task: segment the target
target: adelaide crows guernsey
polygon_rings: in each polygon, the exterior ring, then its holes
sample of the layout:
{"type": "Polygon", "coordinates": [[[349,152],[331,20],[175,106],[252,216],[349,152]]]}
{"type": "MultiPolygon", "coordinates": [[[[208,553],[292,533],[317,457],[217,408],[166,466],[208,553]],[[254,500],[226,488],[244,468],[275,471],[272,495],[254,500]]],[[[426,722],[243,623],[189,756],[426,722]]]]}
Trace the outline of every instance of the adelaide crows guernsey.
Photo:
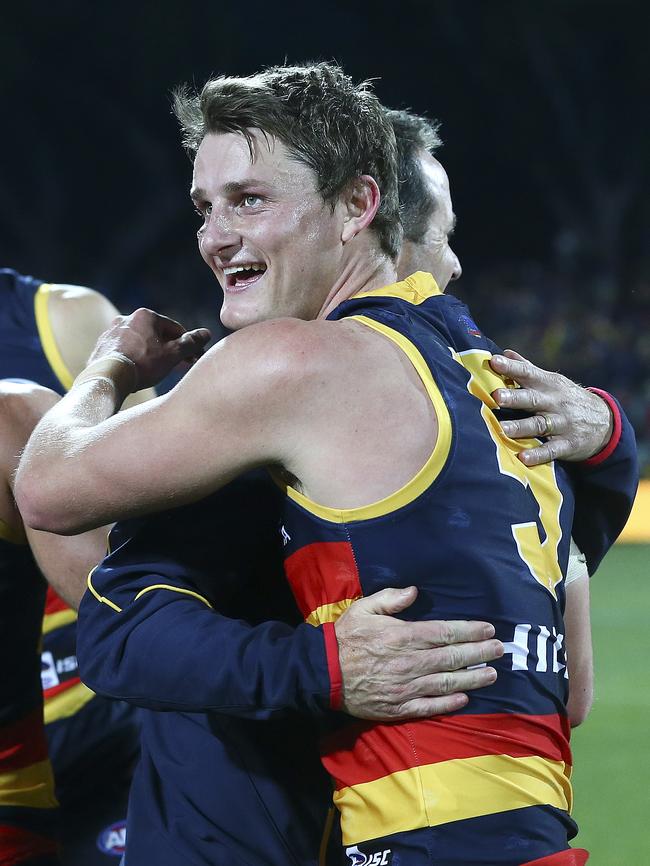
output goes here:
{"type": "Polygon", "coordinates": [[[387,587],[418,585],[418,601],[404,613],[404,619],[471,619],[491,621],[506,648],[495,685],[471,693],[469,704],[456,714],[426,720],[385,724],[349,720],[323,735],[321,759],[332,777],[346,846],[422,828],[435,828],[435,857],[446,863],[474,863],[472,852],[480,845],[485,864],[513,863],[512,846],[521,843],[522,861],[563,849],[576,828],[569,816],[571,804],[569,729],[565,708],[568,685],[563,628],[564,588],[573,513],[573,494],[562,469],[554,464],[527,469],[516,456],[531,442],[505,438],[495,415],[491,392],[504,383],[488,366],[493,344],[484,338],[463,303],[440,292],[431,276],[419,272],[400,283],[350,298],[329,315],[329,319],[353,319],[392,340],[411,360],[436,411],[439,429],[436,445],[424,466],[402,489],[371,505],[349,509],[324,508],[288,486],[283,531],[286,575],[305,620],[316,625],[333,621],[357,598],[387,587]],[[539,847],[525,847],[532,835],[539,847]]]}
{"type": "MultiPolygon", "coordinates": [[[[0,379],[28,380],[63,394],[72,385],[73,374],[67,369],[54,335],[48,312],[51,285],[8,269],[1,269],[0,274],[0,379]]],[[[47,593],[45,606],[40,608],[43,621],[42,679],[45,701],[45,719],[48,724],[69,718],[82,708],[93,698],[93,694],[80,682],[75,658],[75,630],[76,614],[50,589],[47,593]]],[[[14,654],[20,653],[20,647],[14,647],[14,654]]]]}
{"type": "Polygon", "coordinates": [[[34,562],[24,536],[15,533],[0,519],[0,656],[2,660],[2,694],[0,704],[0,862],[10,864],[31,862],[56,863],[55,825],[57,804],[43,721],[43,701],[41,689],[39,644],[46,585],[34,562]]]}
{"type": "MultiPolygon", "coordinates": [[[[80,680],[76,656],[76,615],[42,579],[24,537],[16,537],[0,524],[0,647],[3,669],[0,708],[0,863],[25,863],[54,849],[55,825],[59,819],[48,752],[56,773],[56,794],[62,803],[82,796],[81,781],[96,789],[103,752],[99,745],[110,740],[111,754],[103,759],[104,776],[123,760],[131,760],[138,744],[131,708],[97,698],[80,680]],[[85,780],[80,779],[79,768],[85,761],[85,780]]],[[[52,285],[5,268],[0,272],[0,378],[33,382],[63,394],[74,379],[64,362],[47,313],[52,285]]]]}
{"type": "Polygon", "coordinates": [[[62,394],[71,386],[73,379],[62,358],[53,333],[48,314],[48,302],[51,285],[31,277],[21,275],[10,269],[0,269],[0,378],[18,378],[34,382],[62,394]]]}

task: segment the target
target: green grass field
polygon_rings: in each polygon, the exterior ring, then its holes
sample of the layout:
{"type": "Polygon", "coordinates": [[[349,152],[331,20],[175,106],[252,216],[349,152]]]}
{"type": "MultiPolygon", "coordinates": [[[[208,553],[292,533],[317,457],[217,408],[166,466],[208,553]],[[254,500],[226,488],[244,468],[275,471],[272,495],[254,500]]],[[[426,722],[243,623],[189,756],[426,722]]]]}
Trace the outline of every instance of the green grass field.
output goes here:
{"type": "Polygon", "coordinates": [[[573,845],[586,847],[591,853],[590,866],[650,866],[650,545],[618,545],[610,553],[592,581],[592,622],[595,653],[596,693],[593,711],[587,721],[573,733],[574,772],[573,777],[575,793],[574,816],[581,830],[573,845]]]}

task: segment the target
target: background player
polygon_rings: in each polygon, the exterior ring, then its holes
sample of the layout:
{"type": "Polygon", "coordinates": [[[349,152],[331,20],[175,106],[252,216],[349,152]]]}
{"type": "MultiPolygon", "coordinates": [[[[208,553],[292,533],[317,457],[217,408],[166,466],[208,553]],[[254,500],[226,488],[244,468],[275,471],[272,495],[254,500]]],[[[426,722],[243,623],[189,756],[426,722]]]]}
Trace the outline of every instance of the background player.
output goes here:
{"type": "MultiPolygon", "coordinates": [[[[65,864],[111,863],[112,852],[102,852],[95,842],[101,831],[119,822],[124,823],[130,775],[138,751],[139,729],[134,708],[98,697],[80,682],[76,654],[76,612],[42,580],[39,569],[53,576],[64,597],[76,607],[80,598],[79,579],[105,550],[106,532],[101,529],[71,540],[23,529],[9,489],[19,454],[35,422],[72,383],[75,375],[83,368],[96,338],[116,316],[116,308],[100,294],[84,287],[51,285],[6,269],[0,271],[0,375],[2,474],[1,557],[3,594],[1,639],[7,674],[0,710],[2,750],[0,777],[13,782],[0,785],[0,861],[20,864],[45,855],[55,857],[58,839],[63,840],[65,864]],[[50,761],[54,769],[55,794],[50,761]]],[[[134,403],[154,394],[137,396],[134,403]]]]}

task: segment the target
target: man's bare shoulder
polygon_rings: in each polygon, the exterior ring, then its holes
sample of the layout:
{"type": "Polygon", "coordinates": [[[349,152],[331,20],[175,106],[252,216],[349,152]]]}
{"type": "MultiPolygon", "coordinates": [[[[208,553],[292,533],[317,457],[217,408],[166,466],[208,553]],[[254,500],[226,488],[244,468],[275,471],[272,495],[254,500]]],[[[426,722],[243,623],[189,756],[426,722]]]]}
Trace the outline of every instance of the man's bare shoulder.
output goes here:
{"type": "Polygon", "coordinates": [[[50,317],[57,319],[65,317],[69,328],[74,331],[83,326],[104,329],[118,314],[117,309],[106,297],[96,290],[82,286],[62,284],[52,284],[49,288],[49,295],[48,304],[50,317]]]}
{"type": "Polygon", "coordinates": [[[0,518],[7,524],[17,529],[21,524],[11,494],[14,473],[17,467],[19,456],[34,428],[44,413],[60,399],[56,393],[33,383],[18,383],[2,380],[0,384],[0,518]]]}
{"type": "Polygon", "coordinates": [[[375,336],[354,322],[321,320],[307,321],[291,318],[283,318],[250,325],[232,334],[210,349],[206,356],[219,364],[227,357],[236,362],[245,361],[247,376],[274,379],[286,379],[296,384],[303,382],[313,384],[314,377],[326,377],[350,369],[352,362],[361,360],[370,347],[378,345],[375,336]]]}
{"type": "Polygon", "coordinates": [[[48,304],[48,315],[63,362],[73,379],[83,369],[99,335],[108,328],[119,313],[113,304],[100,293],[87,287],[61,284],[54,284],[49,287],[48,304]]]}

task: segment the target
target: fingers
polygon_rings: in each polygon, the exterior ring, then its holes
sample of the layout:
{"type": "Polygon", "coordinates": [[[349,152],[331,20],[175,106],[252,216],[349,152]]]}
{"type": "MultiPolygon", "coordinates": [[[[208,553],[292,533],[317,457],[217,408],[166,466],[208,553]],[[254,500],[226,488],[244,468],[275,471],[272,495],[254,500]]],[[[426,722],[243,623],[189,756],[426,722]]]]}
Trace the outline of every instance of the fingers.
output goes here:
{"type": "Polygon", "coordinates": [[[405,719],[429,718],[438,715],[456,713],[468,704],[469,700],[467,695],[459,693],[446,696],[431,698],[419,698],[406,701],[394,714],[389,717],[391,721],[398,718],[405,719]]]}
{"type": "Polygon", "coordinates": [[[564,417],[554,413],[546,412],[543,414],[538,414],[520,419],[513,419],[501,422],[502,429],[506,436],[512,439],[544,437],[549,434],[549,429],[555,434],[562,432],[561,428],[564,426],[564,417]]]}
{"type": "Polygon", "coordinates": [[[405,588],[387,588],[366,597],[361,598],[354,602],[350,610],[359,613],[390,615],[403,611],[413,603],[417,596],[417,588],[413,586],[405,588]]]}
{"type": "Polygon", "coordinates": [[[389,719],[424,718],[436,715],[458,711],[468,703],[469,697],[466,692],[490,686],[497,680],[497,673],[494,668],[487,667],[472,671],[459,671],[455,673],[438,674],[418,679],[412,683],[399,702],[392,705],[386,704],[384,709],[385,717],[389,719]]]}
{"type": "MultiPolygon", "coordinates": [[[[403,655],[404,662],[404,673],[408,672],[410,666],[415,663],[413,653],[431,650],[441,653],[442,660],[439,666],[428,670],[437,670],[457,668],[497,658],[500,654],[497,647],[492,647],[495,630],[493,624],[477,621],[418,621],[414,622],[375,620],[365,616],[364,637],[366,648],[376,643],[381,648],[387,660],[390,652],[403,655]],[[490,642],[490,648],[497,650],[495,655],[481,655],[485,648],[485,642],[490,642]],[[444,668],[448,658],[452,667],[444,668]],[[470,653],[468,646],[477,648],[470,653]],[[449,651],[446,655],[443,650],[449,651]]],[[[390,607],[391,597],[376,600],[377,609],[375,613],[399,612],[398,603],[407,608],[411,602],[405,593],[400,603],[399,596],[394,595],[394,606],[390,607]]],[[[338,634],[347,637],[348,625],[357,620],[353,608],[369,599],[360,599],[338,620],[335,627],[338,634]],[[347,622],[343,617],[349,617],[347,622]]],[[[356,612],[366,613],[358,607],[356,612]]],[[[390,593],[399,593],[396,589],[390,593]]],[[[377,594],[368,598],[376,598],[377,594]]]]}
{"type": "Polygon", "coordinates": [[[492,394],[493,398],[501,408],[507,408],[531,411],[543,410],[544,406],[542,405],[543,399],[542,395],[538,390],[529,388],[518,388],[514,389],[504,388],[498,388],[492,394]]]}
{"type": "Polygon", "coordinates": [[[203,353],[205,347],[211,338],[211,334],[209,330],[204,328],[200,328],[184,332],[177,340],[182,360],[197,360],[203,353]]]}
{"type": "Polygon", "coordinates": [[[495,633],[494,626],[490,623],[478,621],[425,621],[401,624],[413,629],[413,634],[423,646],[438,647],[475,641],[483,641],[493,637],[495,633]]]}
{"type": "Polygon", "coordinates": [[[560,459],[566,459],[572,455],[574,451],[574,447],[570,440],[559,437],[554,437],[544,444],[534,448],[522,451],[518,454],[518,458],[527,466],[534,466],[560,459]]]}
{"type": "MultiPolygon", "coordinates": [[[[464,671],[469,667],[478,666],[498,659],[503,655],[504,649],[501,640],[491,640],[437,647],[426,650],[418,649],[411,652],[405,651],[400,658],[389,664],[399,673],[414,680],[419,677],[426,677],[433,674],[439,676],[443,674],[464,671]]],[[[451,690],[456,691],[476,687],[469,685],[457,685],[451,690]]],[[[471,673],[476,674],[478,679],[483,679],[482,667],[471,673]]]]}
{"type": "Polygon", "coordinates": [[[493,370],[501,375],[515,380],[519,383],[525,385],[538,383],[543,381],[546,371],[542,370],[534,365],[528,360],[512,350],[506,350],[503,354],[491,356],[490,365],[493,370]]]}
{"type": "Polygon", "coordinates": [[[483,667],[478,669],[434,674],[417,679],[412,683],[408,699],[444,696],[474,690],[492,685],[497,680],[497,671],[492,667],[483,667]]]}

